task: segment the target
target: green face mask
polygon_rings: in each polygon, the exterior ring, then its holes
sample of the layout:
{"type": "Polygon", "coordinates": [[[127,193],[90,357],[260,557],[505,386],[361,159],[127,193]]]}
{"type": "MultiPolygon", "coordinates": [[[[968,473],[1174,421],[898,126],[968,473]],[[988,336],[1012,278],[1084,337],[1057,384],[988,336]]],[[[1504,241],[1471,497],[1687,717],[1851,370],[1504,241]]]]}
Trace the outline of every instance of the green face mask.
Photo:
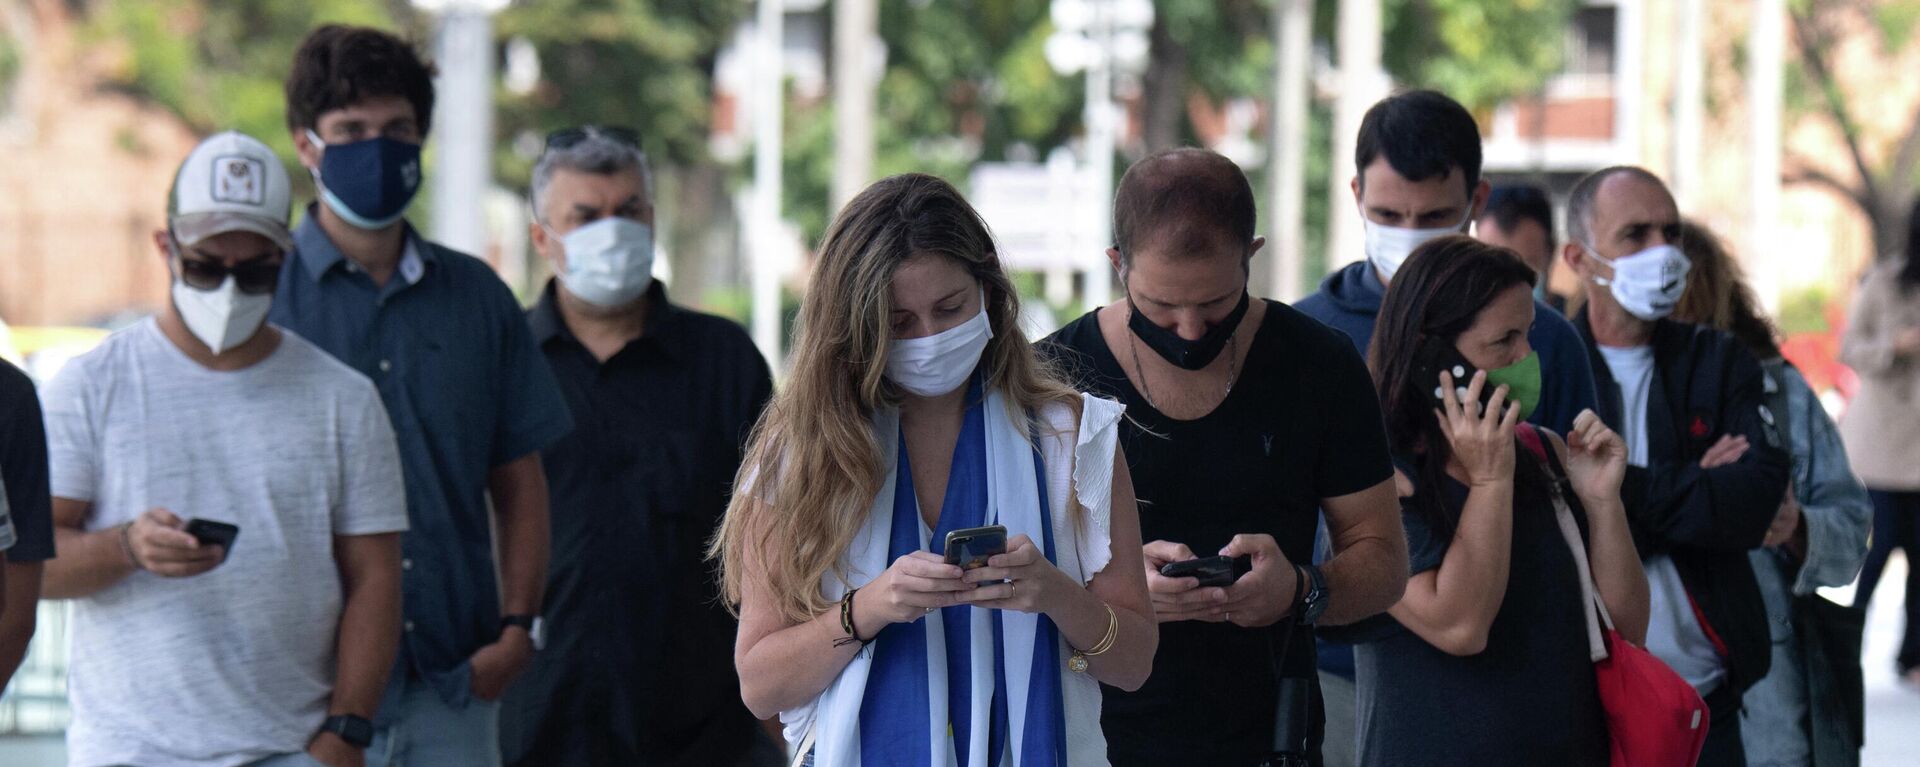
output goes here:
{"type": "Polygon", "coordinates": [[[1486,386],[1491,389],[1503,385],[1509,386],[1508,399],[1520,405],[1519,417],[1523,421],[1531,415],[1539,404],[1542,386],[1542,375],[1538,352],[1530,352],[1527,356],[1514,364],[1487,372],[1486,386]]]}

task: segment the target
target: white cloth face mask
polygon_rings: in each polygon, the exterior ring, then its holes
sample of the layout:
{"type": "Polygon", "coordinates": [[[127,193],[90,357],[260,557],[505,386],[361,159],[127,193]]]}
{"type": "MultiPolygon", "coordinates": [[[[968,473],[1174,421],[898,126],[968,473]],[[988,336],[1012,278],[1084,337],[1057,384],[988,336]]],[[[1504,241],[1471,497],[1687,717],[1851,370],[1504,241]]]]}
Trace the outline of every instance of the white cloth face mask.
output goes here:
{"type": "Polygon", "coordinates": [[[1614,275],[1611,279],[1595,276],[1594,283],[1608,287],[1615,300],[1630,314],[1644,321],[1655,321],[1671,315],[1685,290],[1687,276],[1692,265],[1678,247],[1670,244],[1655,245],[1632,254],[1610,261],[1583,244],[1583,248],[1597,260],[1612,267],[1614,275]]]}
{"type": "Polygon", "coordinates": [[[992,334],[985,295],[983,290],[980,312],[964,323],[936,334],[919,338],[894,340],[890,342],[885,370],[886,377],[907,391],[922,397],[934,397],[948,394],[963,386],[976,368],[992,334]]]}
{"type": "Polygon", "coordinates": [[[172,297],[184,323],[192,334],[206,345],[216,356],[251,339],[265,321],[273,301],[273,294],[251,294],[238,290],[236,278],[229,274],[217,289],[209,291],[192,288],[177,276],[173,282],[172,297]]]}
{"type": "Polygon", "coordinates": [[[649,288],[655,254],[653,228],[648,224],[620,217],[607,217],[580,226],[560,238],[566,261],[566,270],[557,276],[568,291],[590,304],[605,308],[623,306],[635,300],[649,288]]]}

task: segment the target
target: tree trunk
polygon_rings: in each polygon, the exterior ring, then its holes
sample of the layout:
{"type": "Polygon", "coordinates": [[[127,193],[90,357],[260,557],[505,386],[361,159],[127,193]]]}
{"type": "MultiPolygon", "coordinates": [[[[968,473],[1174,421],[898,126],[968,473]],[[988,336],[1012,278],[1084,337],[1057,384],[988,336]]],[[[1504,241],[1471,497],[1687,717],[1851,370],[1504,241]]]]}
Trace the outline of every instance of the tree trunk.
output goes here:
{"type": "Polygon", "coordinates": [[[1188,83],[1187,52],[1182,44],[1173,39],[1163,23],[1157,17],[1150,31],[1149,61],[1143,77],[1144,122],[1142,138],[1148,153],[1177,146],[1181,143],[1182,120],[1185,114],[1188,83]]]}

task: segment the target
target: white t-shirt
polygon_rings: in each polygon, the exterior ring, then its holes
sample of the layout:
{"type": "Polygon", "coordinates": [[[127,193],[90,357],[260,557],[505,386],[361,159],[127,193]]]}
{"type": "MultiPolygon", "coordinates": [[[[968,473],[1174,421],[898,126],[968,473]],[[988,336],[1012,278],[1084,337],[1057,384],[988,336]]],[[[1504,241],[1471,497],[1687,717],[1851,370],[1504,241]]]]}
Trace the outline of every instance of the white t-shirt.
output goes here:
{"type": "MultiPolygon", "coordinates": [[[[1650,603],[1647,649],[1669,665],[1703,696],[1717,688],[1726,675],[1723,661],[1696,619],[1679,573],[1669,555],[1647,556],[1642,565],[1649,583],[1650,603]]],[[[1647,411],[1653,378],[1653,350],[1651,346],[1624,348],[1600,346],[1599,350],[1622,394],[1623,414],[1620,432],[1628,450],[1628,464],[1643,468],[1648,465],[1647,411]]]]}
{"type": "Polygon", "coordinates": [[[198,517],[237,524],[239,532],[224,564],[190,578],[166,578],[142,571],[74,603],[69,689],[73,718],[68,734],[70,767],[127,764],[225,767],[302,749],[323,722],[334,682],[336,634],[343,602],[332,537],[398,532],[408,525],[396,440],[376,389],[369,380],[288,331],[272,355],[243,371],[212,371],[190,360],[149,319],[112,335],[94,350],[70,362],[43,392],[53,496],[91,503],[86,529],[112,528],[157,506],[186,519],[198,517]]]}

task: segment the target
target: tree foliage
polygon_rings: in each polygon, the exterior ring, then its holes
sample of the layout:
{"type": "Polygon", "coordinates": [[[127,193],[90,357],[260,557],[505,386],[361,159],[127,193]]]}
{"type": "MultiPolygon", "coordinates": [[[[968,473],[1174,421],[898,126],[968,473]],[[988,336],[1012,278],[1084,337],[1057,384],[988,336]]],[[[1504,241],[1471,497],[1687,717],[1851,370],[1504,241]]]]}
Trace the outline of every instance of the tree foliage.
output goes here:
{"type": "Polygon", "coordinates": [[[1788,103],[1800,116],[1829,120],[1840,133],[1851,166],[1850,173],[1836,174],[1800,157],[1789,157],[1787,181],[1827,187],[1855,206],[1869,219],[1875,258],[1889,257],[1905,246],[1905,235],[1920,179],[1920,103],[1907,104],[1891,126],[1862,114],[1854,94],[1879,95],[1865,79],[1849,82],[1836,63],[1836,52],[1844,40],[1867,33],[1877,65],[1867,69],[1872,73],[1898,71],[1898,62],[1916,41],[1915,27],[1920,27],[1920,0],[1795,0],[1789,3],[1790,28],[1800,59],[1788,70],[1788,103]]]}

